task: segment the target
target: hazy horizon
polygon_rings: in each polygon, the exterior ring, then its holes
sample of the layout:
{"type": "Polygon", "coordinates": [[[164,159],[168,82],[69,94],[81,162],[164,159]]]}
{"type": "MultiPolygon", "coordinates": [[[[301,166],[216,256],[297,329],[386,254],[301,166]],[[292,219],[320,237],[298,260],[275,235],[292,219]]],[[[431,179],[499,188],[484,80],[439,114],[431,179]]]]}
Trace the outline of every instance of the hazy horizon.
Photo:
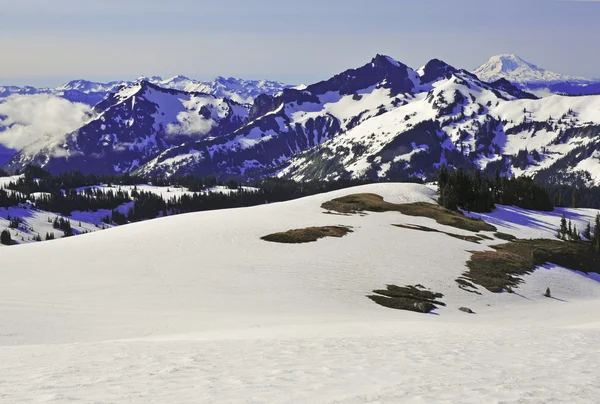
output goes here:
{"type": "Polygon", "coordinates": [[[159,0],[105,1],[101,4],[74,0],[23,0],[3,5],[3,23],[0,27],[0,51],[4,62],[0,67],[0,85],[54,86],[76,78],[96,81],[131,80],[143,75],[168,77],[180,74],[199,80],[210,80],[217,76],[275,80],[295,84],[318,81],[349,68],[365,64],[377,53],[389,55],[414,68],[420,67],[432,58],[439,58],[457,67],[472,70],[496,54],[513,53],[545,69],[574,76],[600,77],[600,54],[586,46],[587,38],[600,37],[600,28],[596,23],[600,1],[512,0],[492,4],[469,0],[419,2],[379,0],[376,7],[356,0],[332,0],[324,4],[316,0],[307,0],[299,4],[264,0],[259,4],[249,4],[243,0],[231,0],[226,9],[207,1],[173,0],[166,6],[159,0]]]}

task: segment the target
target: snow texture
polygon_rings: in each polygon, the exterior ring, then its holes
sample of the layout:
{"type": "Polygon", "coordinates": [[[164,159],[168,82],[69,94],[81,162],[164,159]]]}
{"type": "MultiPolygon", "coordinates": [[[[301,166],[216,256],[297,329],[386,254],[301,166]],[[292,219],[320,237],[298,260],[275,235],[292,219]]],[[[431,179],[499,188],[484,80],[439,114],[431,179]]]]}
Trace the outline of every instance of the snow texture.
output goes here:
{"type": "MultiPolygon", "coordinates": [[[[374,192],[391,202],[432,202],[436,192],[427,186],[409,184],[374,184],[276,204],[168,217],[67,239],[3,249],[3,264],[0,271],[0,399],[7,403],[243,403],[595,403],[599,393],[599,280],[560,267],[541,267],[513,294],[471,294],[459,289],[454,280],[465,271],[470,252],[490,248],[438,234],[398,228],[391,224],[418,224],[459,233],[463,231],[439,225],[431,219],[405,216],[396,212],[346,216],[323,214],[320,203],[349,193],[374,192]],[[364,296],[388,284],[422,284],[443,295],[448,306],[431,315],[391,310],[376,305],[364,296]],[[273,232],[309,226],[352,225],[354,232],[340,239],[324,239],[312,244],[286,245],[263,242],[260,237],[273,232]],[[470,316],[457,310],[464,305],[478,313],[470,316]],[[555,299],[541,296],[549,286],[555,299]]],[[[522,236],[529,234],[517,214],[501,209],[490,217],[502,222],[504,231],[522,236]]],[[[537,214],[536,221],[555,224],[556,214],[537,214]]],[[[570,216],[583,213],[567,210],[570,216]]]]}

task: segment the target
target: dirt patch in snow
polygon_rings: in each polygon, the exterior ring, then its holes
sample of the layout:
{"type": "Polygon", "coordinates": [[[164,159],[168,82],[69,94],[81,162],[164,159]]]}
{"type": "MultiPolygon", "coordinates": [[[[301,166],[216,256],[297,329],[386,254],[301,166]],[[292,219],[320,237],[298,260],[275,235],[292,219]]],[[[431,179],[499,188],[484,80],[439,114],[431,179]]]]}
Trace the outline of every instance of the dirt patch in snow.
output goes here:
{"type": "Polygon", "coordinates": [[[394,309],[413,311],[423,313],[429,313],[434,310],[439,306],[444,306],[446,304],[436,299],[443,298],[443,294],[431,292],[421,285],[400,287],[395,285],[387,285],[387,289],[383,290],[374,290],[375,295],[369,295],[367,297],[382,306],[394,309]]]}
{"type": "Polygon", "coordinates": [[[323,227],[313,227],[289,230],[285,232],[275,233],[262,237],[261,239],[266,241],[279,243],[292,244],[314,242],[322,238],[329,237],[335,237],[340,238],[353,231],[351,228],[343,226],[327,226],[323,227]]]}
{"type": "Polygon", "coordinates": [[[439,205],[422,202],[407,204],[397,204],[386,202],[381,196],[374,194],[354,194],[331,200],[322,204],[321,207],[326,210],[340,213],[349,214],[367,211],[374,212],[381,212],[396,211],[405,215],[427,217],[434,219],[437,223],[469,231],[477,232],[482,231],[496,231],[496,228],[480,219],[476,219],[465,217],[462,213],[449,210],[439,205]]]}
{"type": "Polygon", "coordinates": [[[510,243],[492,246],[496,251],[474,252],[467,264],[469,269],[457,282],[463,288],[465,280],[481,286],[494,293],[500,293],[504,291],[509,291],[523,282],[522,276],[531,273],[540,266],[549,263],[587,273],[600,273],[600,256],[594,250],[589,242],[562,241],[545,239],[535,239],[533,240],[515,240],[510,243]]]}
{"type": "Polygon", "coordinates": [[[396,224],[392,226],[406,229],[422,231],[424,232],[439,233],[447,235],[451,237],[478,244],[481,241],[489,238],[480,236],[462,235],[446,232],[445,232],[424,226],[416,225],[408,224],[410,225],[396,224]]]}

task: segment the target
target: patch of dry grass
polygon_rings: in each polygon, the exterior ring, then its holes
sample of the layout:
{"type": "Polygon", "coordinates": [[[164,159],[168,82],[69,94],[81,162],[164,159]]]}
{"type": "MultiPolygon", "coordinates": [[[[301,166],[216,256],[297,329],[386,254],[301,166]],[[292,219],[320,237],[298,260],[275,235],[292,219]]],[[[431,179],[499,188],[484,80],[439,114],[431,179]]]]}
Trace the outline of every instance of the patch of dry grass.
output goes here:
{"type": "Polygon", "coordinates": [[[584,272],[600,272],[600,256],[595,253],[591,247],[590,243],[584,242],[565,242],[547,239],[525,240],[517,239],[509,243],[492,247],[497,251],[473,252],[470,260],[467,264],[469,270],[462,277],[495,293],[500,293],[504,291],[509,291],[523,282],[522,276],[531,273],[539,266],[549,263],[584,272]]]}
{"type": "Polygon", "coordinates": [[[480,219],[468,218],[461,213],[446,209],[439,205],[421,202],[406,204],[395,204],[387,202],[380,195],[365,193],[367,194],[354,194],[332,200],[322,204],[322,208],[340,213],[348,214],[366,211],[375,212],[381,212],[396,211],[405,215],[425,217],[431,218],[440,224],[474,232],[485,231],[496,231],[496,228],[480,219]]]}
{"type": "Polygon", "coordinates": [[[335,237],[340,238],[353,231],[349,227],[339,226],[326,226],[324,227],[313,227],[289,230],[285,232],[275,233],[262,237],[261,239],[266,241],[273,242],[291,244],[314,242],[322,238],[329,237],[335,237]]]}
{"type": "Polygon", "coordinates": [[[435,229],[424,226],[414,225],[410,225],[394,224],[393,226],[412,230],[416,230],[425,232],[438,233],[444,234],[454,238],[474,243],[479,244],[480,241],[484,240],[484,237],[480,236],[469,236],[471,235],[466,236],[447,232],[440,231],[435,229]]]}

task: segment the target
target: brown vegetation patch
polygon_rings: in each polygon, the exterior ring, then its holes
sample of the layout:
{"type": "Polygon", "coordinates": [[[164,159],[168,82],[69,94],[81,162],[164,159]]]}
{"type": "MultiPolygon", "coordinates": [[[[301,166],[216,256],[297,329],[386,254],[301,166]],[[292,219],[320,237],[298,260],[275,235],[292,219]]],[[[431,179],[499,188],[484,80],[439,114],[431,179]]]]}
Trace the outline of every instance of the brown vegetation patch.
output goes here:
{"type": "Polygon", "coordinates": [[[582,242],[565,242],[546,239],[524,240],[517,239],[510,243],[493,246],[496,251],[474,252],[467,265],[469,269],[464,275],[462,280],[458,279],[459,286],[465,279],[483,287],[494,293],[509,291],[523,282],[522,276],[531,273],[539,266],[550,263],[586,273],[600,271],[600,256],[593,251],[590,243],[582,242]]]}
{"type": "Polygon", "coordinates": [[[326,226],[324,227],[313,227],[289,230],[285,232],[275,233],[262,237],[261,239],[266,241],[273,242],[291,244],[313,242],[326,237],[336,237],[340,238],[353,231],[349,227],[341,226],[326,226]]]}
{"type": "Polygon", "coordinates": [[[451,237],[478,244],[483,240],[483,237],[477,236],[467,236],[451,233],[441,231],[431,228],[425,226],[415,225],[410,225],[394,224],[393,226],[397,227],[402,228],[421,231],[426,232],[439,233],[447,235],[451,237]]]}
{"type": "Polygon", "coordinates": [[[480,219],[468,218],[461,213],[449,210],[439,205],[421,202],[406,204],[395,204],[387,202],[379,195],[366,193],[350,195],[329,201],[322,204],[322,208],[332,211],[349,214],[367,211],[376,212],[381,212],[396,211],[405,215],[425,217],[431,218],[440,224],[474,232],[485,231],[496,231],[496,228],[480,219]]]}
{"type": "Polygon", "coordinates": [[[510,234],[499,232],[494,233],[494,235],[496,238],[507,241],[513,241],[517,239],[517,237],[510,234]]]}

